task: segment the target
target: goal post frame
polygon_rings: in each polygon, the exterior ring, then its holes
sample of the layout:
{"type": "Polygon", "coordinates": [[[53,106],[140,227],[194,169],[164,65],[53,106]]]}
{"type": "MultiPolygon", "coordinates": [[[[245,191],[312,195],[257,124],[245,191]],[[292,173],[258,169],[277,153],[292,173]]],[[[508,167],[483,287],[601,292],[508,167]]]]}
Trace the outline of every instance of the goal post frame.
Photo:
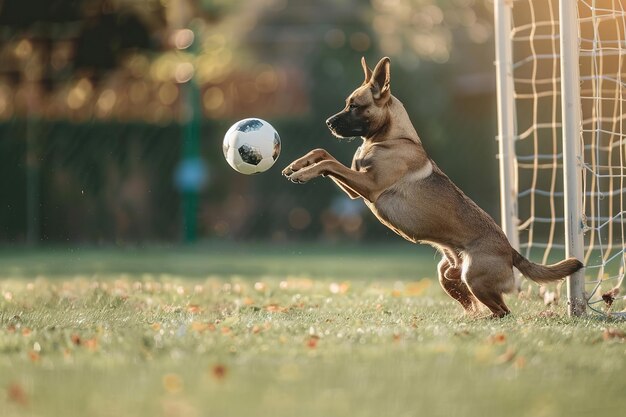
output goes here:
{"type": "MultiPolygon", "coordinates": [[[[582,163],[583,159],[581,137],[582,133],[579,62],[579,52],[578,1],[564,0],[559,0],[559,16],[561,91],[562,125],[564,197],[564,215],[566,256],[572,256],[582,261],[584,255],[583,214],[582,201],[582,163]]],[[[567,278],[568,312],[570,316],[580,316],[585,313],[586,305],[584,293],[585,282],[583,270],[579,270],[567,278]]]]}
{"type": "MultiPolygon", "coordinates": [[[[516,129],[512,47],[510,39],[511,27],[511,2],[506,0],[495,0],[494,16],[496,55],[495,59],[498,115],[498,129],[499,165],[501,216],[501,222],[502,228],[514,249],[519,250],[519,238],[517,226],[518,221],[517,198],[516,158],[515,151],[516,129]]],[[[519,291],[521,283],[520,274],[515,275],[516,286],[519,291]]]]}
{"type": "MultiPolygon", "coordinates": [[[[561,113],[562,120],[561,137],[563,152],[563,201],[566,256],[584,260],[583,209],[583,170],[581,102],[580,93],[578,0],[558,0],[559,26],[559,41],[561,113]]],[[[515,145],[517,138],[517,122],[512,30],[513,0],[494,0],[495,57],[497,93],[497,107],[501,216],[502,228],[515,249],[519,250],[518,175],[515,145]]],[[[586,307],[584,271],[580,270],[567,279],[568,313],[571,317],[585,314],[586,307]]],[[[520,280],[516,275],[516,284],[519,290],[520,280]]]]}

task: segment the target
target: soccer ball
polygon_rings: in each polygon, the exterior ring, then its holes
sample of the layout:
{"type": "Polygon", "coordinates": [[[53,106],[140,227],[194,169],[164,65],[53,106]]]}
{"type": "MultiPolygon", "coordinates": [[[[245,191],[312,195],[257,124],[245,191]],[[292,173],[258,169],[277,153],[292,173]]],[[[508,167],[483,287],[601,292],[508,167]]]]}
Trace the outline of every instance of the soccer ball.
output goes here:
{"type": "Polygon", "coordinates": [[[236,123],[225,133],[223,144],[223,153],[226,160],[231,167],[241,173],[247,175],[261,173],[271,168],[279,156],[281,148],[281,143],[279,135],[273,127],[267,122],[261,119],[255,118],[247,118],[236,123]]]}

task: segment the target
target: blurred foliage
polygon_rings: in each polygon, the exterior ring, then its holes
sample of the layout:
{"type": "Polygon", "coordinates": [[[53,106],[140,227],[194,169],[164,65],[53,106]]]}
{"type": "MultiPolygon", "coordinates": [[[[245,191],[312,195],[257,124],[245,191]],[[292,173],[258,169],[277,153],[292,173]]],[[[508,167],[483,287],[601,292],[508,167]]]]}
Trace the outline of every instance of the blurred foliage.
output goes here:
{"type": "Polygon", "coordinates": [[[330,1],[261,0],[253,1],[122,0],[56,1],[45,4],[49,14],[27,10],[14,0],[5,0],[0,7],[0,173],[2,177],[0,217],[0,241],[24,241],[30,228],[44,241],[121,242],[180,239],[180,197],[173,184],[187,113],[182,86],[189,82],[199,82],[204,117],[201,154],[210,167],[210,182],[202,193],[198,217],[201,237],[264,239],[322,238],[337,239],[381,238],[392,235],[356,202],[348,201],[330,181],[320,179],[304,186],[291,185],[279,176],[280,168],[314,147],[323,147],[348,165],[359,141],[345,144],[332,138],[323,121],[343,107],[344,97],[363,81],[359,60],[364,55],[372,67],[383,54],[392,57],[392,91],[405,105],[430,155],[465,191],[490,213],[498,212],[495,128],[495,82],[493,67],[490,0],[374,0],[369,4],[354,0],[330,1]],[[221,136],[235,120],[251,116],[263,117],[275,126],[283,138],[283,152],[275,168],[260,176],[248,177],[233,172],[221,158],[221,136]],[[199,46],[192,54],[188,48],[193,41],[199,46]]]}

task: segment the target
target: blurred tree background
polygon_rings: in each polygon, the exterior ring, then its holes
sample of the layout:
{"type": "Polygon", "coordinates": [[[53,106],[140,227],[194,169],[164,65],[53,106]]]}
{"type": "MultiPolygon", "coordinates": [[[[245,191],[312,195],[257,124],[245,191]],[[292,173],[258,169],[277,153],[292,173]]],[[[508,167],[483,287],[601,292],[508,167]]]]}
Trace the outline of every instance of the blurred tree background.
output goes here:
{"type": "Polygon", "coordinates": [[[392,234],[379,224],[360,201],[350,201],[328,180],[320,179],[303,186],[291,184],[279,175],[283,166],[314,147],[324,147],[348,165],[359,141],[336,141],[325,128],[325,118],[341,109],[345,98],[363,79],[359,59],[364,55],[372,67],[383,54],[392,57],[392,92],[404,103],[430,155],[465,192],[495,217],[498,210],[492,0],[61,0],[0,0],[0,242],[136,243],[183,240],[184,228],[181,187],[177,185],[186,144],[185,136],[195,108],[201,111],[198,152],[206,178],[199,184],[196,218],[198,239],[246,239],[280,241],[298,239],[387,239],[392,234]],[[264,174],[249,177],[236,173],[224,162],[221,149],[222,136],[234,121],[251,115],[269,120],[281,135],[283,146],[277,165],[264,174]]]}

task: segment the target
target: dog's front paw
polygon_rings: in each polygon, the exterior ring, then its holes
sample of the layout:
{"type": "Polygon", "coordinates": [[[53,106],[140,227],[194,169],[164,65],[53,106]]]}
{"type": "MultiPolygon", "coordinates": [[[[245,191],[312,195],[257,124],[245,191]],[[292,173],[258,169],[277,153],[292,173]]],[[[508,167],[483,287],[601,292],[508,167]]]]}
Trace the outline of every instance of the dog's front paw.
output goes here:
{"type": "Polygon", "coordinates": [[[287,167],[283,169],[282,174],[287,177],[311,165],[311,164],[308,160],[304,159],[301,158],[290,163],[287,167]]]}
{"type": "Polygon", "coordinates": [[[283,175],[285,175],[291,182],[298,183],[305,183],[314,178],[318,176],[317,170],[312,167],[296,171],[292,171],[286,175],[285,172],[289,167],[283,171],[283,175]]]}
{"type": "Polygon", "coordinates": [[[282,170],[282,175],[288,178],[289,176],[293,174],[296,170],[293,169],[293,165],[290,165],[288,166],[282,170]]]}
{"type": "Polygon", "coordinates": [[[294,183],[304,183],[308,180],[300,178],[303,176],[299,175],[298,176],[298,172],[292,172],[289,174],[285,174],[283,173],[288,180],[294,183]]]}

